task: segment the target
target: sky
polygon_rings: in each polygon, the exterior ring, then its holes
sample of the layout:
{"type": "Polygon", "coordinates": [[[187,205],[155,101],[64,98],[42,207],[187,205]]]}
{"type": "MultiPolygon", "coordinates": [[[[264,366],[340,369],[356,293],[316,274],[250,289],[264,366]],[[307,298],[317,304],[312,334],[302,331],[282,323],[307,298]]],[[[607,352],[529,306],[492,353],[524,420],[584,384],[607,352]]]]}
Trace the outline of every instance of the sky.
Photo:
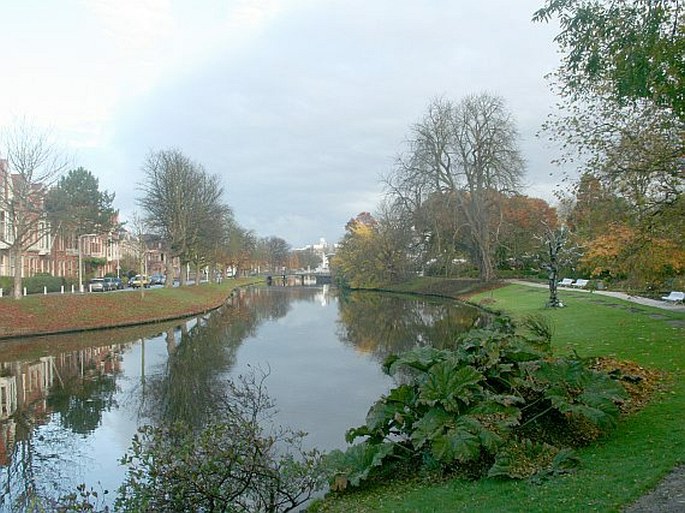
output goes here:
{"type": "Polygon", "coordinates": [[[222,180],[226,199],[239,223],[261,236],[281,236],[294,247],[342,238],[346,221],[363,211],[374,211],[384,194],[381,178],[392,170],[396,156],[403,151],[412,125],[423,117],[431,100],[440,96],[456,102],[468,95],[486,92],[503,97],[520,131],[520,147],[527,164],[524,193],[551,201],[562,172],[550,163],[555,151],[536,135],[555,102],[545,75],[556,69],[558,57],[553,39],[557,27],[530,21],[541,0],[2,0],[0,42],[0,127],[8,127],[21,117],[50,130],[73,157],[74,167],[83,166],[99,178],[100,188],[116,194],[114,204],[125,221],[138,212],[143,163],[152,150],[178,149],[222,180]]]}

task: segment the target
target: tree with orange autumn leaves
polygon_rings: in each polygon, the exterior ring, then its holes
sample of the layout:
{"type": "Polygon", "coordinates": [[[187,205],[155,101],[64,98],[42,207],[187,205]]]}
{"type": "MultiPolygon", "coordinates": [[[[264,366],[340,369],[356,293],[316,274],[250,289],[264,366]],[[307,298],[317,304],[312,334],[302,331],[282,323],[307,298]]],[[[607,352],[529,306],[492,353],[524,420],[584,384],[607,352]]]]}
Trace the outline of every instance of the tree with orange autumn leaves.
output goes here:
{"type": "Polygon", "coordinates": [[[556,209],[550,206],[545,200],[522,195],[515,195],[510,197],[502,196],[500,202],[503,220],[499,234],[498,266],[520,268],[531,262],[541,251],[540,238],[550,229],[556,228],[558,224],[556,209]]]}
{"type": "Polygon", "coordinates": [[[602,276],[627,280],[631,286],[658,286],[670,277],[685,272],[685,250],[677,245],[675,241],[622,224],[610,224],[606,232],[592,239],[587,245],[587,249],[581,260],[581,264],[594,276],[602,276]]]}
{"type": "Polygon", "coordinates": [[[630,201],[593,175],[584,174],[576,184],[574,203],[567,217],[567,222],[576,243],[583,248],[583,254],[578,263],[581,271],[589,276],[614,281],[621,281],[632,288],[676,288],[685,271],[685,204],[682,197],[677,201],[661,206],[658,214],[645,214],[630,201]]]}

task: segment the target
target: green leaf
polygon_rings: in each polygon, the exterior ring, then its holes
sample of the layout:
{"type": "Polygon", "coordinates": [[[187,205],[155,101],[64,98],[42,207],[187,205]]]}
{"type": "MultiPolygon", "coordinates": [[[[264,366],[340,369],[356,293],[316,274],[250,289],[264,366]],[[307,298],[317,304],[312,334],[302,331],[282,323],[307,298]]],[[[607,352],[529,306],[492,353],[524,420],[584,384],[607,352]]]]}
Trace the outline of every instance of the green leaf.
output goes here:
{"type": "Polygon", "coordinates": [[[443,361],[446,357],[446,352],[430,347],[422,347],[407,352],[398,357],[387,359],[385,363],[389,362],[386,366],[386,372],[390,375],[394,375],[400,367],[406,367],[417,370],[421,372],[425,372],[437,363],[443,361]]]}
{"type": "Polygon", "coordinates": [[[435,438],[432,448],[432,452],[436,459],[445,464],[449,464],[456,461],[467,462],[476,459],[480,456],[480,441],[478,437],[466,430],[457,428],[435,438]]]}
{"type": "Polygon", "coordinates": [[[462,405],[469,405],[473,399],[482,389],[479,384],[483,378],[482,374],[469,365],[456,369],[451,362],[443,362],[435,365],[429,371],[426,381],[421,385],[419,394],[421,401],[429,405],[442,404],[446,410],[458,413],[463,409],[462,405]]]}
{"type": "Polygon", "coordinates": [[[448,429],[454,427],[455,423],[455,417],[444,410],[440,408],[432,408],[419,420],[414,425],[414,429],[411,435],[411,439],[417,449],[419,449],[427,443],[441,435],[448,429]]]}
{"type": "Polygon", "coordinates": [[[327,455],[326,462],[327,466],[338,476],[344,476],[351,486],[359,486],[361,482],[367,479],[374,468],[381,467],[386,459],[388,457],[394,453],[394,443],[372,444],[363,441],[362,443],[354,445],[343,452],[338,450],[333,451],[327,455]]]}

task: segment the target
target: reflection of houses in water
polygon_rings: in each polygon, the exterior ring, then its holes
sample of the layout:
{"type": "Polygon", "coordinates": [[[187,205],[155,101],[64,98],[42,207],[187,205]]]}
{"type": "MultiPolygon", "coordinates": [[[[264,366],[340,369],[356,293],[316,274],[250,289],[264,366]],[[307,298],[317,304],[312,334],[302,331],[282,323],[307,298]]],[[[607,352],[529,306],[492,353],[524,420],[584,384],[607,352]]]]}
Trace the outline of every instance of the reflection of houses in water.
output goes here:
{"type": "MultiPolygon", "coordinates": [[[[48,414],[47,401],[49,392],[54,385],[64,386],[64,382],[70,378],[85,378],[91,375],[118,373],[120,362],[116,355],[126,346],[117,345],[85,348],[81,350],[62,353],[56,356],[47,356],[31,362],[21,361],[0,363],[0,466],[10,466],[13,449],[17,439],[17,423],[14,417],[19,411],[30,426],[43,425],[48,414]]],[[[32,433],[26,432],[20,437],[29,439],[32,433]]]]}
{"type": "Polygon", "coordinates": [[[13,362],[0,364],[0,423],[0,465],[7,466],[11,461],[12,450],[16,439],[16,423],[12,416],[21,408],[30,407],[32,415],[37,421],[46,414],[46,406],[47,392],[53,380],[53,368],[52,357],[42,357],[38,361],[30,362],[13,362]]]}
{"type": "Polygon", "coordinates": [[[10,418],[17,407],[16,378],[13,376],[0,376],[0,466],[6,466],[10,464],[9,452],[14,443],[16,427],[14,420],[10,418]]]}

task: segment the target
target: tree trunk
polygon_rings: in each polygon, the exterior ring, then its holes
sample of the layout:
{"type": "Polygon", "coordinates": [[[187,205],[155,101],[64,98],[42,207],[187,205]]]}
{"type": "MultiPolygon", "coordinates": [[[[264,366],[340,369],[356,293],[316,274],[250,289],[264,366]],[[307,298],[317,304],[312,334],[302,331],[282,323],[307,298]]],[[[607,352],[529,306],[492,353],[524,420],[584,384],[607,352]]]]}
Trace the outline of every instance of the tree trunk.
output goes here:
{"type": "Polygon", "coordinates": [[[10,257],[14,254],[14,265],[13,288],[13,299],[21,299],[23,295],[22,292],[22,273],[23,261],[21,248],[13,247],[10,253],[10,257]]]}
{"type": "Polygon", "coordinates": [[[166,271],[166,275],[165,288],[169,288],[173,287],[174,282],[175,278],[175,273],[173,265],[173,258],[167,258],[165,263],[166,271]]]}
{"type": "Polygon", "coordinates": [[[181,286],[185,286],[187,282],[187,262],[185,262],[181,261],[180,266],[179,285],[181,286]]]}

